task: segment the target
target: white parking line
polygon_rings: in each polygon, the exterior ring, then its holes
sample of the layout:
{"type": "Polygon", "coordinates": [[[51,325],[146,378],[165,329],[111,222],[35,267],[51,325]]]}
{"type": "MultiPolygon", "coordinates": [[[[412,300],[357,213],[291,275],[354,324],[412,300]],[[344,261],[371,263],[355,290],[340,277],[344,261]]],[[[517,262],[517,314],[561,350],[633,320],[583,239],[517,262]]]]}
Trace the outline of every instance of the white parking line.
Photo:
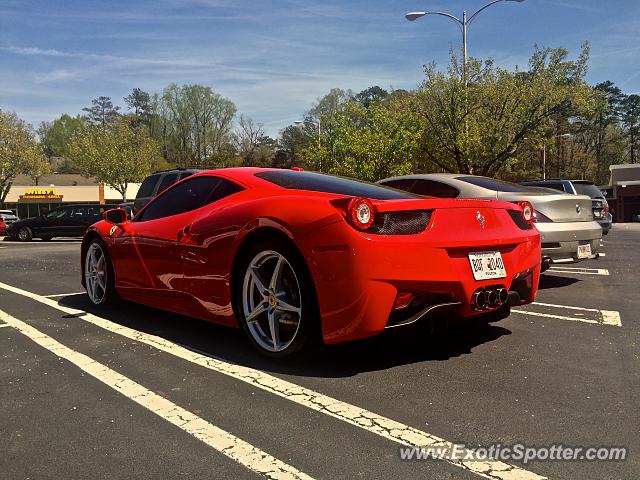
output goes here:
{"type": "Polygon", "coordinates": [[[11,326],[7,324],[0,324],[0,328],[4,328],[9,327],[11,326]]]}
{"type": "Polygon", "coordinates": [[[600,258],[601,257],[605,257],[606,255],[606,253],[599,253],[600,258]]]}
{"type": "Polygon", "coordinates": [[[247,468],[267,478],[278,479],[298,479],[311,480],[309,476],[233,435],[221,429],[141,385],[87,356],[71,349],[26,323],[0,310],[0,318],[39,345],[57,356],[65,359],[106,385],[206,444],[217,451],[241,464],[247,468]]]}
{"type": "Polygon", "coordinates": [[[571,274],[592,275],[610,276],[608,269],[594,269],[574,267],[563,267],[551,267],[547,270],[551,273],[567,273],[571,274]]]}
{"type": "Polygon", "coordinates": [[[596,309],[572,306],[560,305],[537,302],[533,302],[527,309],[512,309],[511,311],[515,313],[548,318],[581,322],[586,323],[621,327],[622,325],[619,311],[600,310],[596,309]],[[559,310],[562,313],[567,310],[577,312],[570,316],[551,312],[559,310]],[[544,311],[531,310],[540,306],[544,311]]]}
{"type": "Polygon", "coordinates": [[[77,295],[84,294],[87,292],[83,291],[81,292],[77,292],[61,294],[45,295],[45,298],[49,298],[51,299],[77,295]]]}
{"type": "MultiPolygon", "coordinates": [[[[53,300],[0,282],[0,289],[21,295],[58,310],[111,332],[150,346],[177,357],[216,372],[236,379],[298,404],[340,420],[371,433],[403,445],[420,447],[437,446],[456,448],[453,443],[434,435],[417,429],[369,411],[249,367],[233,364],[220,359],[192,351],[163,338],[129,328],[84,311],[60,305],[53,300]]],[[[485,478],[519,480],[543,480],[547,478],[515,466],[500,461],[490,460],[480,462],[447,459],[442,460],[485,478]]]]}

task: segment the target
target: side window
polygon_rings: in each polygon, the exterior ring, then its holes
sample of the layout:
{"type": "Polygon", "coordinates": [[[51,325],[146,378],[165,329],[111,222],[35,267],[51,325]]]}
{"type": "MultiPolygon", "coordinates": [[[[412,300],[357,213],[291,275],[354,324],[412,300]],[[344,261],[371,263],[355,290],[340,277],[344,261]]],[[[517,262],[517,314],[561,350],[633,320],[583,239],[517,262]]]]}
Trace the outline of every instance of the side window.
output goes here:
{"type": "Polygon", "coordinates": [[[83,217],[88,215],[88,207],[74,207],[71,211],[71,216],[74,217],[83,217]]]}
{"type": "Polygon", "coordinates": [[[415,184],[415,179],[400,179],[398,180],[394,180],[382,183],[383,186],[389,187],[405,191],[411,192],[414,182],[415,184]]]}
{"type": "Polygon", "coordinates": [[[136,198],[152,197],[154,188],[160,176],[161,175],[155,174],[157,175],[152,175],[146,178],[141,185],[137,193],[136,198]]]}
{"type": "Polygon", "coordinates": [[[134,221],[138,222],[151,220],[176,215],[199,208],[205,204],[221,181],[219,178],[211,176],[202,176],[188,180],[169,189],[150,203],[150,204],[135,217],[134,221]]]}
{"type": "Polygon", "coordinates": [[[418,179],[410,192],[421,195],[430,196],[441,198],[455,198],[460,194],[459,190],[454,187],[443,183],[430,180],[426,180],[418,179]]]}
{"type": "Polygon", "coordinates": [[[101,216],[104,211],[104,207],[97,205],[95,206],[93,206],[89,207],[89,215],[94,216],[101,216]]]}
{"type": "Polygon", "coordinates": [[[213,203],[226,197],[243,190],[243,188],[236,184],[232,182],[225,179],[219,179],[220,181],[214,190],[206,200],[205,205],[213,203]]]}
{"type": "Polygon", "coordinates": [[[178,181],[178,174],[176,173],[169,173],[164,175],[158,188],[156,195],[158,195],[168,188],[168,187],[172,185],[178,181]]]}
{"type": "Polygon", "coordinates": [[[182,172],[179,179],[181,180],[190,176],[193,175],[193,172],[182,172]]]}
{"type": "Polygon", "coordinates": [[[68,211],[67,209],[63,207],[64,208],[57,208],[51,211],[45,215],[45,218],[49,219],[53,219],[62,218],[66,216],[68,211]]]}

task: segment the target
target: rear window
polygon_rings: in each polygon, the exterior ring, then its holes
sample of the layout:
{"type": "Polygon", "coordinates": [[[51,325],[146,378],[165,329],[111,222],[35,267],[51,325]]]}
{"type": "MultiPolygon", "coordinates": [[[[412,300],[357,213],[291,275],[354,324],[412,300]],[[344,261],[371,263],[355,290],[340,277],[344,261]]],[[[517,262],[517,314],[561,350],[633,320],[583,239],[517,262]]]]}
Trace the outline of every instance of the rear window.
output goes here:
{"type": "Polygon", "coordinates": [[[157,175],[152,175],[146,178],[142,183],[137,193],[136,198],[144,198],[153,196],[153,191],[157,181],[158,181],[159,175],[155,174],[157,175]]]}
{"type": "Polygon", "coordinates": [[[407,199],[414,199],[423,197],[406,192],[362,181],[341,177],[337,177],[318,173],[281,170],[283,171],[269,171],[256,173],[255,176],[284,188],[328,193],[351,196],[363,197],[380,200],[407,199]]]}
{"type": "Polygon", "coordinates": [[[589,183],[583,183],[573,182],[573,185],[577,193],[577,194],[586,195],[592,198],[604,198],[602,191],[598,187],[593,184],[589,183]]]}
{"type": "Polygon", "coordinates": [[[499,192],[529,192],[533,191],[529,187],[509,182],[486,177],[474,176],[460,176],[455,179],[483,188],[499,192]]]}

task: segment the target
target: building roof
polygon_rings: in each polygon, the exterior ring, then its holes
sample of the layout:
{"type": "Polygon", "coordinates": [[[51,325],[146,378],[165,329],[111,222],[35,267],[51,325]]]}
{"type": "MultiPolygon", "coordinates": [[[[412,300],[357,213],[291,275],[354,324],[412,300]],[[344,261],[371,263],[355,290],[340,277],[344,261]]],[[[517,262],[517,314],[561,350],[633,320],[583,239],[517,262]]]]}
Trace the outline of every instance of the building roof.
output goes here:
{"type": "MultiPolygon", "coordinates": [[[[88,178],[78,174],[53,174],[40,177],[38,181],[39,186],[45,187],[52,186],[94,186],[98,184],[93,178],[88,178]]],[[[34,182],[32,178],[24,175],[18,175],[15,179],[13,183],[14,186],[33,186],[34,182]]]]}
{"type": "Polygon", "coordinates": [[[611,165],[610,167],[611,175],[609,185],[613,186],[623,184],[630,184],[630,182],[640,181],[640,164],[619,164],[617,165],[611,165]]]}

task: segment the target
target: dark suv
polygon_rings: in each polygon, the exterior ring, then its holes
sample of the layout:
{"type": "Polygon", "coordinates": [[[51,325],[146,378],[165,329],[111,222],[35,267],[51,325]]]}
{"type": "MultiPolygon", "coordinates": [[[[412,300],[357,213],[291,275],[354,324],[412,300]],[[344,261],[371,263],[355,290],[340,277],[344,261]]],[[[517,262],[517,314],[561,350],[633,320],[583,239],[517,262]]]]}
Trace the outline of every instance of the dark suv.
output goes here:
{"type": "Polygon", "coordinates": [[[60,206],[41,216],[16,221],[7,227],[7,236],[22,241],[29,241],[37,236],[43,240],[50,240],[55,237],[82,237],[89,226],[102,219],[102,213],[110,207],[105,205],[95,204],[77,204],[60,206]]]}
{"type": "Polygon", "coordinates": [[[181,168],[177,169],[166,170],[155,172],[143,181],[139,189],[131,211],[135,214],[140,210],[152,199],[167,188],[175,183],[202,170],[199,169],[184,169],[181,168]]]}
{"type": "Polygon", "coordinates": [[[547,180],[529,180],[517,182],[523,185],[545,187],[569,194],[576,195],[588,195],[592,200],[592,206],[594,219],[599,223],[605,236],[611,228],[612,222],[612,216],[609,212],[609,208],[608,203],[602,191],[591,181],[583,180],[549,179],[547,180]]]}

